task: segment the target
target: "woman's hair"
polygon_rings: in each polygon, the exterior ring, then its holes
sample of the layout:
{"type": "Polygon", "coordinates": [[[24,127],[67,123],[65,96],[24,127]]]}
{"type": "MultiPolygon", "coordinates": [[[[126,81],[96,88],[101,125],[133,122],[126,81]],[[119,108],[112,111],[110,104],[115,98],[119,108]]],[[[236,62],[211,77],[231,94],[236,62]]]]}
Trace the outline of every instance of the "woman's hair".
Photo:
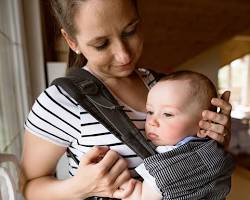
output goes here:
{"type": "MultiPolygon", "coordinates": [[[[58,22],[60,27],[64,29],[71,38],[74,39],[77,32],[77,30],[74,23],[74,16],[83,2],[88,1],[86,0],[51,0],[51,6],[55,16],[58,22]]],[[[69,49],[68,61],[67,68],[79,68],[85,65],[86,65],[87,61],[83,54],[77,54],[71,49],[69,49]]],[[[137,11],[138,11],[137,6],[137,0],[130,0],[134,3],[136,10],[137,11]]]]}
{"type": "MultiPolygon", "coordinates": [[[[77,11],[79,8],[82,2],[87,1],[85,0],[51,0],[51,6],[60,28],[63,28],[71,38],[75,39],[75,36],[77,32],[76,28],[74,24],[74,16],[77,11]]],[[[87,64],[87,59],[81,54],[76,54],[73,50],[69,48],[68,61],[67,67],[68,69],[74,67],[81,67],[87,64]]]]}

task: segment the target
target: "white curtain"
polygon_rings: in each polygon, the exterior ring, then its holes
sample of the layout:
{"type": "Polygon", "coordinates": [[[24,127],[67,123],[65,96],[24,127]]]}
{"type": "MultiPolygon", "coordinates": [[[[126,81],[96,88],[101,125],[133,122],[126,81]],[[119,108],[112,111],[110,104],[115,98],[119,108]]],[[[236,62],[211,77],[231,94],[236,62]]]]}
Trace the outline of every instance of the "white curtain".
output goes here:
{"type": "Polygon", "coordinates": [[[26,51],[24,38],[22,5],[20,0],[0,0],[0,153],[10,153],[15,154],[19,159],[21,152],[23,127],[23,123],[28,111],[28,87],[27,72],[26,51]]]}

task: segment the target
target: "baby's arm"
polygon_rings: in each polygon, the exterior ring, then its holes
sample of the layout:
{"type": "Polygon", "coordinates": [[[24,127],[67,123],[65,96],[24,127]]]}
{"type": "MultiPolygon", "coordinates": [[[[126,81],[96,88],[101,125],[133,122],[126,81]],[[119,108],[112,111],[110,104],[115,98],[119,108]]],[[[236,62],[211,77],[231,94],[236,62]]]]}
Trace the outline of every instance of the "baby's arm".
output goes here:
{"type": "Polygon", "coordinates": [[[161,194],[157,191],[149,184],[148,185],[147,181],[143,181],[142,186],[141,196],[140,200],[149,200],[147,199],[154,200],[161,200],[162,198],[161,194]]]}
{"type": "Polygon", "coordinates": [[[123,200],[149,200],[147,199],[154,200],[161,200],[162,198],[161,194],[160,194],[151,186],[144,181],[143,183],[140,181],[133,179],[124,184],[115,192],[113,197],[117,198],[121,198],[123,200]]]}

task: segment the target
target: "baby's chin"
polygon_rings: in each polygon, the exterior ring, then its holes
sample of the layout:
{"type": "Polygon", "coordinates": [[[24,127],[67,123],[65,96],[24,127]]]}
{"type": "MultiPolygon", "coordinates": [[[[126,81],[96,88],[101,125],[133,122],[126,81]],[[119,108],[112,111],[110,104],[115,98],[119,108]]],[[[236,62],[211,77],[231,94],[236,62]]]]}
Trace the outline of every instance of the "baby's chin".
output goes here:
{"type": "Polygon", "coordinates": [[[179,142],[180,140],[180,138],[166,138],[164,139],[160,137],[156,134],[152,133],[148,133],[147,132],[146,137],[149,141],[156,146],[173,146],[179,142]]]}
{"type": "Polygon", "coordinates": [[[154,140],[156,141],[152,141],[152,140],[150,141],[156,146],[173,146],[177,143],[172,144],[174,143],[168,143],[160,141],[154,140]]]}

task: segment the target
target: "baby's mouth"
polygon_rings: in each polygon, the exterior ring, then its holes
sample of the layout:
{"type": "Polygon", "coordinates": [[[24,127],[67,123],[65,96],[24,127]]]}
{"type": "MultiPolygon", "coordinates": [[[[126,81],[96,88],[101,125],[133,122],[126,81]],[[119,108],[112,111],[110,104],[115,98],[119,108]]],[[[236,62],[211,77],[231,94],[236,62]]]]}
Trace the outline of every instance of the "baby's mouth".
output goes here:
{"type": "Polygon", "coordinates": [[[147,138],[151,140],[153,140],[159,137],[158,136],[158,135],[152,132],[150,132],[147,134],[147,138]]]}

